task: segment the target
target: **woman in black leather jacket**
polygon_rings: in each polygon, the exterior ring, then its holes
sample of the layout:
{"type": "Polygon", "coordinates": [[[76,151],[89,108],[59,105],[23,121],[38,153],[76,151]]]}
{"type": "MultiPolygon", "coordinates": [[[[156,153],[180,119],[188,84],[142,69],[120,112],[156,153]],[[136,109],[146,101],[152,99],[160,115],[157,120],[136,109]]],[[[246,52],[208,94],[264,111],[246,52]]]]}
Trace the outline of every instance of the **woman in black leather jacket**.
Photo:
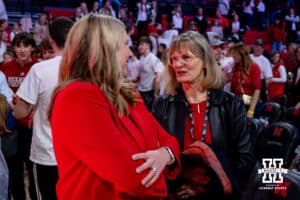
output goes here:
{"type": "Polygon", "coordinates": [[[239,199],[239,189],[242,184],[250,173],[253,165],[252,144],[251,140],[247,127],[247,121],[245,107],[241,99],[233,94],[226,92],[221,89],[223,84],[221,73],[213,55],[212,49],[203,36],[196,32],[190,31],[176,37],[173,41],[170,47],[170,63],[168,69],[169,78],[166,90],[167,95],[158,97],[153,108],[153,113],[160,123],[168,132],[176,137],[180,144],[182,153],[181,160],[182,168],[181,175],[174,181],[170,183],[169,188],[171,199],[209,199],[219,197],[223,197],[239,199]]]}

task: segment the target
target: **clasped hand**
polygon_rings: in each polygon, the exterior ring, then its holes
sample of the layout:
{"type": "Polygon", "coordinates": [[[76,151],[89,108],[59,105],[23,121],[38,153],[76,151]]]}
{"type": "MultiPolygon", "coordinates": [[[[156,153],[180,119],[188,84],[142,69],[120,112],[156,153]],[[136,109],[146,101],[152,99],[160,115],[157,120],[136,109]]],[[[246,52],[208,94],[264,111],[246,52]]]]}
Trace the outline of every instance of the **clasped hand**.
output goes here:
{"type": "Polygon", "coordinates": [[[136,171],[138,174],[146,170],[149,170],[149,172],[144,178],[141,183],[146,187],[146,188],[152,185],[159,177],[170,160],[170,158],[168,152],[163,148],[159,148],[159,149],[147,151],[143,153],[139,153],[132,155],[132,160],[137,160],[142,159],[146,161],[141,165],[136,168],[136,171]]]}

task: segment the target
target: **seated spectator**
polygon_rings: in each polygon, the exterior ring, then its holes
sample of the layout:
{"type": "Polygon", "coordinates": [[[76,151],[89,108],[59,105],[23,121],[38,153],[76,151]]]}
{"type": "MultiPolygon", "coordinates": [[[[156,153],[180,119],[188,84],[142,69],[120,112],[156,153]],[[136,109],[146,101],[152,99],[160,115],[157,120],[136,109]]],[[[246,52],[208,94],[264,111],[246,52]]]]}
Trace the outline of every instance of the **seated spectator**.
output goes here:
{"type": "Polygon", "coordinates": [[[224,35],[228,35],[228,32],[230,28],[229,20],[225,17],[220,14],[222,13],[218,10],[216,10],[216,20],[219,20],[219,22],[221,26],[223,29],[223,31],[224,35]]]}
{"type": "Polygon", "coordinates": [[[224,38],[223,29],[221,25],[220,26],[220,22],[217,18],[214,22],[214,24],[211,28],[211,31],[217,33],[219,35],[220,39],[223,39],[224,38]]]}
{"type": "Polygon", "coordinates": [[[231,35],[237,39],[238,40],[242,39],[240,38],[241,26],[239,19],[239,16],[236,14],[234,14],[233,17],[233,21],[231,23],[231,35]]]}

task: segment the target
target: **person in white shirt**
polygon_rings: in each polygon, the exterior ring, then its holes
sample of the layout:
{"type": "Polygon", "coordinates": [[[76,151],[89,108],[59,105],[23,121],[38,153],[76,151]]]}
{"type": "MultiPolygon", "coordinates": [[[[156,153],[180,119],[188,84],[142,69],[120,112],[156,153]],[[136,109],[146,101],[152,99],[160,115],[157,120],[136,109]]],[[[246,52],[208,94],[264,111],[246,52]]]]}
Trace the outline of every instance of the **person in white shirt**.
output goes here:
{"type": "Polygon", "coordinates": [[[260,31],[263,31],[266,24],[265,17],[265,4],[263,0],[259,0],[256,7],[255,20],[257,29],[260,31]]]}
{"type": "Polygon", "coordinates": [[[147,0],[141,0],[141,2],[137,3],[137,7],[138,11],[137,16],[137,25],[138,37],[145,36],[148,34],[148,24],[150,16],[151,11],[151,7],[147,2],[147,0]]]}
{"type": "Polygon", "coordinates": [[[3,72],[0,71],[0,94],[4,95],[5,96],[7,101],[11,108],[13,108],[14,107],[12,102],[13,100],[13,95],[14,95],[12,90],[11,89],[8,85],[6,77],[3,73],[3,72]]]}
{"type": "Polygon", "coordinates": [[[160,60],[153,54],[151,52],[151,42],[149,38],[147,37],[142,37],[140,38],[139,47],[138,46],[140,55],[141,53],[140,62],[140,67],[139,74],[140,82],[138,86],[138,90],[140,93],[149,111],[152,109],[152,105],[154,100],[154,97],[158,95],[160,87],[161,75],[164,69],[164,67],[160,60]]]}
{"type": "Polygon", "coordinates": [[[231,74],[234,63],[234,61],[232,57],[227,55],[227,48],[226,50],[222,48],[222,44],[224,47],[226,44],[226,42],[221,40],[220,35],[219,37],[218,33],[212,32],[207,32],[207,37],[210,44],[212,48],[218,65],[219,65],[222,72],[223,77],[224,81],[224,90],[226,91],[230,91],[231,84],[230,83],[230,79],[229,77],[231,74]]]}
{"type": "Polygon", "coordinates": [[[172,19],[172,23],[173,23],[175,28],[177,29],[179,33],[181,33],[183,29],[183,21],[182,12],[182,8],[180,4],[177,4],[174,9],[172,19]]]}
{"type": "Polygon", "coordinates": [[[218,0],[218,10],[220,10],[221,14],[226,17],[227,17],[228,14],[230,9],[230,0],[218,0]]]}
{"type": "Polygon", "coordinates": [[[33,162],[34,166],[37,195],[43,199],[50,199],[54,200],[57,199],[55,189],[56,183],[58,179],[57,169],[57,165],[53,149],[52,140],[52,133],[48,118],[48,109],[53,91],[57,85],[59,78],[58,76],[60,63],[65,41],[68,33],[73,24],[73,21],[67,18],[57,18],[50,26],[50,32],[49,41],[56,55],[54,58],[40,62],[32,66],[32,67],[16,93],[18,97],[17,103],[14,110],[14,114],[17,119],[20,119],[28,115],[33,108],[34,112],[33,125],[33,134],[31,147],[30,158],[33,162]]]}
{"type": "Polygon", "coordinates": [[[10,33],[10,41],[14,41],[13,40],[15,36],[16,35],[21,32],[22,32],[21,28],[21,24],[18,22],[14,22],[12,30],[10,33]]]}
{"type": "Polygon", "coordinates": [[[296,42],[297,36],[297,27],[300,21],[300,17],[297,15],[296,14],[294,8],[290,8],[289,13],[289,14],[285,16],[286,27],[287,35],[286,37],[287,41],[288,44],[294,42],[296,42]]]}
{"type": "Polygon", "coordinates": [[[132,46],[130,46],[130,51],[131,49],[132,54],[128,60],[127,65],[126,73],[125,75],[127,80],[131,82],[136,85],[138,83],[139,79],[140,62],[138,58],[137,59],[138,53],[138,47],[134,45],[132,46]]]}
{"type": "Polygon", "coordinates": [[[270,83],[273,76],[272,73],[272,69],[270,61],[263,55],[264,49],[264,42],[262,38],[257,38],[253,47],[253,54],[250,54],[251,59],[257,64],[259,65],[261,72],[261,78],[262,82],[261,89],[260,97],[263,102],[266,102],[267,100],[267,92],[268,84],[270,83]]]}
{"type": "Polygon", "coordinates": [[[247,28],[251,28],[253,24],[253,14],[254,4],[254,0],[248,0],[244,1],[243,8],[244,6],[243,14],[244,12],[244,18],[245,24],[247,28]]]}
{"type": "Polygon", "coordinates": [[[6,19],[7,20],[8,19],[5,5],[3,1],[4,0],[0,0],[0,19],[6,19]]]}
{"type": "Polygon", "coordinates": [[[111,2],[110,0],[106,0],[104,3],[103,9],[102,7],[99,11],[99,14],[107,15],[109,16],[116,17],[116,13],[112,6],[111,2]]]}
{"type": "Polygon", "coordinates": [[[234,14],[233,17],[233,21],[231,23],[231,32],[232,36],[234,36],[238,41],[240,38],[240,33],[241,27],[239,19],[239,16],[236,14],[234,14]]]}
{"type": "Polygon", "coordinates": [[[4,32],[0,31],[0,63],[4,62],[3,61],[3,54],[6,52],[7,48],[5,41],[3,41],[3,33],[4,32]]]}
{"type": "Polygon", "coordinates": [[[170,45],[174,37],[176,37],[178,35],[178,31],[179,30],[175,29],[174,24],[170,23],[169,22],[168,29],[164,31],[162,35],[159,37],[158,38],[158,42],[159,44],[163,43],[165,44],[168,49],[170,45]]]}
{"type": "Polygon", "coordinates": [[[219,35],[220,39],[223,39],[224,35],[224,32],[222,27],[220,23],[220,21],[221,20],[217,19],[214,21],[214,25],[211,27],[211,31],[217,33],[219,35]]]}

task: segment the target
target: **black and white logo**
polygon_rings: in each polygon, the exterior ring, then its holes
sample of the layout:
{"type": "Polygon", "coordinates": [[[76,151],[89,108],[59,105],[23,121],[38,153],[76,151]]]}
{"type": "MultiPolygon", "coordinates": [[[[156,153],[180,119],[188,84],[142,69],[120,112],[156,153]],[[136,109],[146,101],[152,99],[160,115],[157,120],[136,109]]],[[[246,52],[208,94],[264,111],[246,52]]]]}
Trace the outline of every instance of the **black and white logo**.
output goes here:
{"type": "Polygon", "coordinates": [[[288,173],[288,169],[286,169],[282,168],[283,163],[283,159],[277,158],[263,158],[262,161],[263,168],[262,169],[258,169],[258,174],[263,174],[262,179],[262,183],[268,184],[272,184],[283,183],[283,178],[282,174],[286,174],[288,173]]]}

